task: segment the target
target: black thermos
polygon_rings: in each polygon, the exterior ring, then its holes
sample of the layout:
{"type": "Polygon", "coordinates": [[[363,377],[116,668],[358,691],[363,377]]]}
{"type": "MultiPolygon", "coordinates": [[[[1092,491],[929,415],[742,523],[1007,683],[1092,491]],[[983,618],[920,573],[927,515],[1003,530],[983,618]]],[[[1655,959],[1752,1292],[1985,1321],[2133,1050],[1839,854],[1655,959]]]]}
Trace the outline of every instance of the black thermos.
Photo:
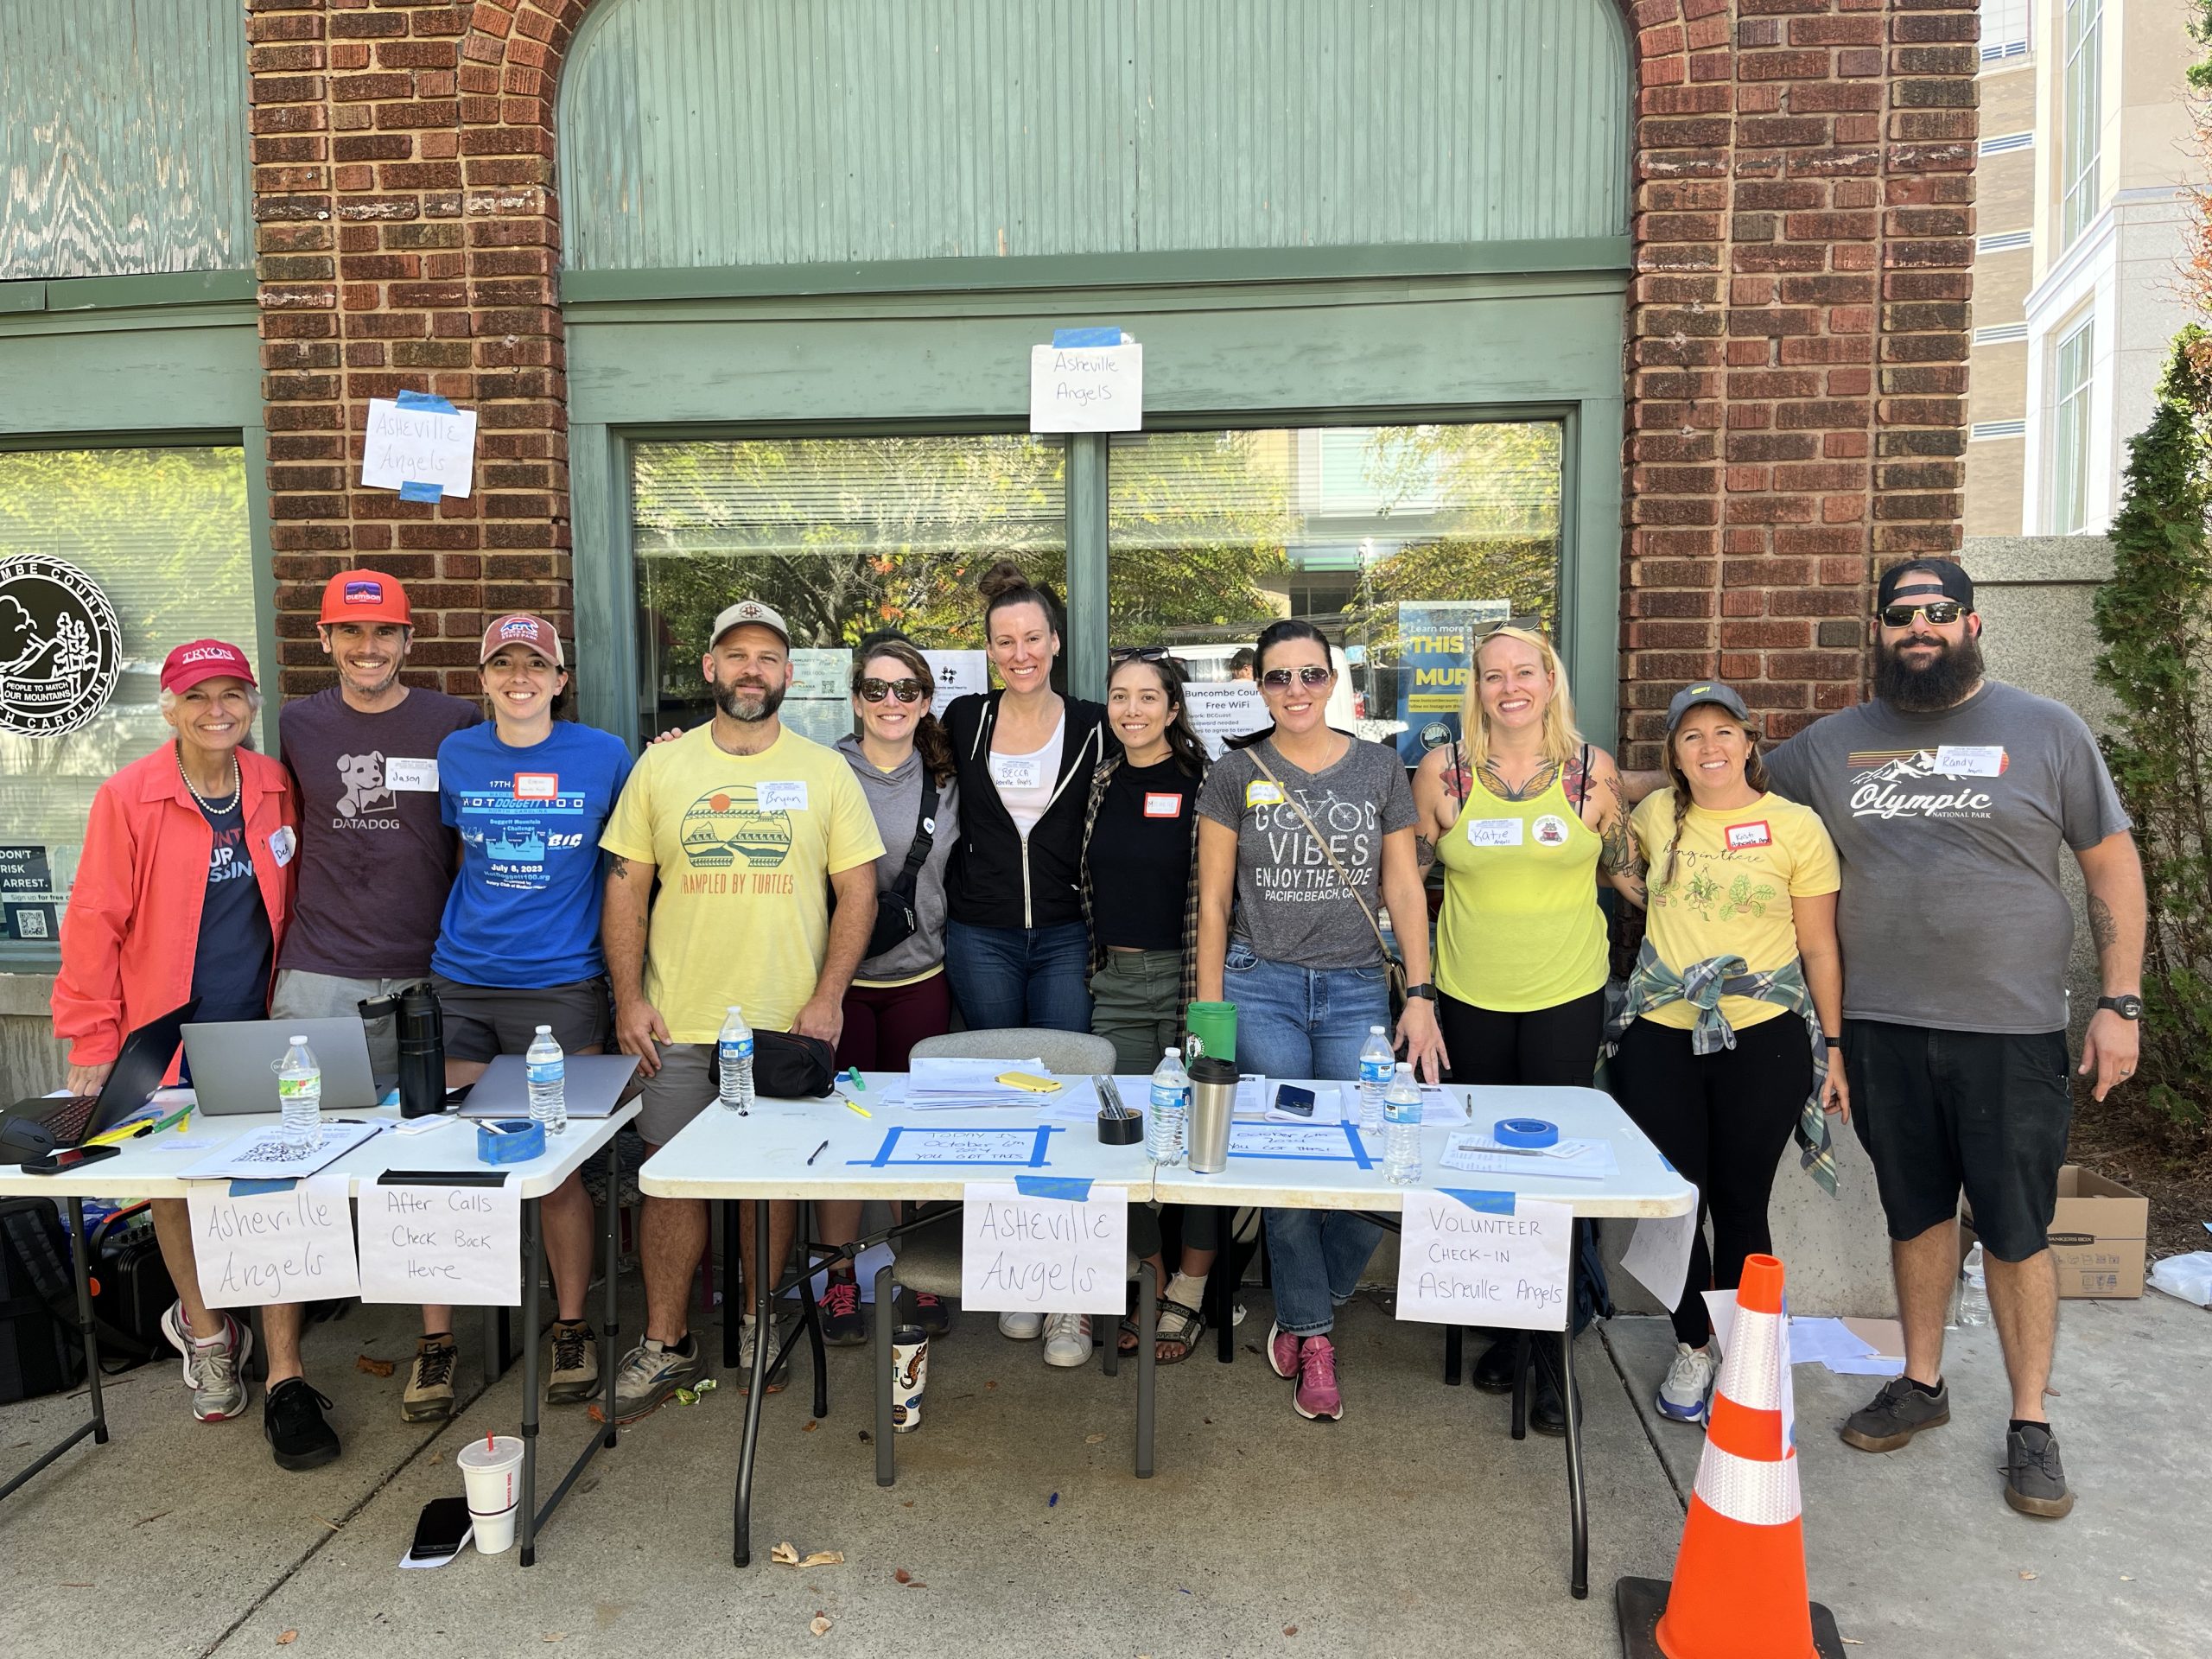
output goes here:
{"type": "Polygon", "coordinates": [[[442,1013],[429,981],[407,984],[385,996],[362,1001],[359,1006],[364,1021],[388,1017],[396,1018],[399,1070],[398,1084],[403,1116],[410,1119],[441,1112],[444,1109],[445,1090],[442,1013]]]}

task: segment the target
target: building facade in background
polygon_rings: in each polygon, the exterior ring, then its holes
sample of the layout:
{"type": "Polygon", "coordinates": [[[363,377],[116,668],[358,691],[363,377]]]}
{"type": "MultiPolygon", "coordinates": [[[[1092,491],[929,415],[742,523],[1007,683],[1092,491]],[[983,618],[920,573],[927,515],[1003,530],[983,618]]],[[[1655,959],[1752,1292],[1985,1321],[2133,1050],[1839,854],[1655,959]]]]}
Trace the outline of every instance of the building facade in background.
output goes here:
{"type": "MultiPolygon", "coordinates": [[[[411,676],[473,695],[474,643],[488,614],[542,609],[575,639],[582,715],[632,741],[696,707],[707,618],[739,592],[770,598],[793,620],[802,683],[785,712],[805,730],[836,727],[852,648],[886,626],[943,648],[979,645],[974,575],[1007,555],[1065,589],[1070,688],[1096,695],[1113,645],[1176,642],[1208,665],[1276,615],[1310,616],[1343,642],[1363,719],[1417,727],[1448,629],[1504,613],[1555,630],[1591,735],[1648,762],[1672,690],[1716,672],[1741,685],[1778,736],[1860,696],[1872,579],[1885,560],[1959,547],[1966,466],[1980,55],[1971,0],[79,0],[0,9],[0,679],[57,708],[86,696],[81,616],[39,562],[83,573],[113,611],[110,687],[66,733],[0,718],[0,954],[26,969],[48,963],[92,790],[163,737],[152,670],[175,640],[213,633],[245,643],[285,698],[327,683],[312,621],[322,581],[356,562],[401,575],[418,615],[411,676]],[[1027,432],[1029,348],[1070,325],[1119,327],[1145,346],[1144,431],[1042,438],[1027,432]],[[429,392],[480,416],[474,493],[423,503],[359,482],[368,402],[429,392]]],[[[2031,283],[2056,331],[2068,264],[2038,256],[2031,283]]],[[[282,744],[281,697],[260,736],[282,744]]]]}
{"type": "Polygon", "coordinates": [[[2129,440],[2147,420],[2173,335],[2196,315],[2186,273],[2197,188],[2212,179],[2212,167],[2197,146],[2187,101],[2186,69],[2202,51],[2187,33],[2192,9],[2177,0],[1986,0],[1982,14],[1979,208],[1966,518],[1968,537],[2056,536],[2103,532],[2118,509],[2129,440]]]}

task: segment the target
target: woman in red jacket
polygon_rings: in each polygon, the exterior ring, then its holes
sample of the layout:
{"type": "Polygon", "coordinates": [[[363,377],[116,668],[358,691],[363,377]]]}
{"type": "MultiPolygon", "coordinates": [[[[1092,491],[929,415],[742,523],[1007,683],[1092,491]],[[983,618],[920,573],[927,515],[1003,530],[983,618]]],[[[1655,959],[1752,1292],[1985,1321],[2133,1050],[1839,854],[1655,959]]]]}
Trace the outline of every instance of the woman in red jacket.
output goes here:
{"type": "MultiPolygon", "coordinates": [[[[201,639],[172,650],[161,673],[161,709],[175,740],[113,775],[97,791],[60,933],[61,966],[52,997],[54,1034],[71,1045],[70,1090],[94,1093],[107,1078],[126,1033],[197,997],[197,1021],[264,1019],[278,947],[288,919],[297,841],[296,810],[287,773],[278,762],[244,747],[262,701],[249,662],[234,645],[201,639]]],[[[162,1321],[194,1390],[194,1415],[210,1422],[238,1414],[246,1400],[239,1368],[251,1339],[245,1325],[205,1306],[200,1293],[185,1202],[155,1202],[156,1235],[180,1299],[162,1321]]]]}

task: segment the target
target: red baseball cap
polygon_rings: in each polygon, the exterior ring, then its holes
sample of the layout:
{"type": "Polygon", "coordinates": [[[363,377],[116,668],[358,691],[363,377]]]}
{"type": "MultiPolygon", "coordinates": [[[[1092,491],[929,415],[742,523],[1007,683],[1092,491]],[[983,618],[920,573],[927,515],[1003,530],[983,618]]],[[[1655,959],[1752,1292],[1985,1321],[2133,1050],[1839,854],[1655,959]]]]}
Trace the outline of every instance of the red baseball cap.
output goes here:
{"type": "Polygon", "coordinates": [[[537,616],[517,613],[498,618],[486,629],[480,652],[480,666],[507,645],[520,645],[531,649],[556,667],[566,667],[561,639],[550,623],[537,616]]]}
{"type": "Polygon", "coordinates": [[[366,568],[338,572],[325,586],[318,622],[321,626],[345,622],[391,622],[411,627],[411,611],[404,588],[390,575],[366,568]]]}
{"type": "Polygon", "coordinates": [[[217,639],[200,639],[175,646],[167,656],[160,677],[161,690],[177,695],[209,678],[227,676],[240,679],[251,686],[257,683],[247,658],[238,648],[217,639]]]}

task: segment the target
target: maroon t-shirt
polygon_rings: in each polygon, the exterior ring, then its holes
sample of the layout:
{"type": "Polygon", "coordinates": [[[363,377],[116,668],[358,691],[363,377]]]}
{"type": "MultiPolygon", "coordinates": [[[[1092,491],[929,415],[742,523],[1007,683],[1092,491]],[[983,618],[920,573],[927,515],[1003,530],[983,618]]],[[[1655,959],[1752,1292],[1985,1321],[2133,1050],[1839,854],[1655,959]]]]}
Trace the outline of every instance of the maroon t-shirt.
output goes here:
{"type": "Polygon", "coordinates": [[[435,755],[445,736],[480,722],[476,705],[433,690],[415,689],[395,708],[372,715],[351,709],[335,686],[283,709],[280,723],[283,759],[296,779],[301,799],[296,899],[282,950],[280,968],[359,979],[426,977],[456,862],[455,835],[442,820],[435,755]]]}

